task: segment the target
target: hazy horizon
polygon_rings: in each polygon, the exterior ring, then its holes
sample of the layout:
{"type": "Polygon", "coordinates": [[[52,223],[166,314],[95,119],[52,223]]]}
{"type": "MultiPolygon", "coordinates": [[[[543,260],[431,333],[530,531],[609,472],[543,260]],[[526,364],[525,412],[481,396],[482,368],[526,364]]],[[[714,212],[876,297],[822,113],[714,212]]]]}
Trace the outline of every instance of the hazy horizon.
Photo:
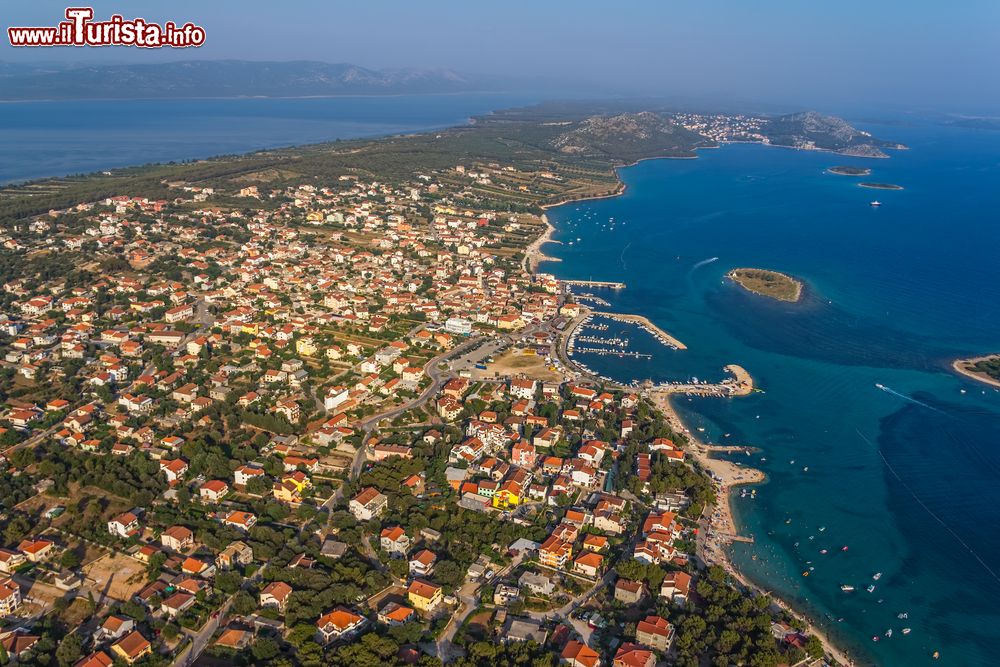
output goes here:
{"type": "MultiPolygon", "coordinates": [[[[458,4],[435,0],[418,4],[389,1],[364,5],[333,5],[312,0],[281,4],[220,0],[210,5],[190,0],[172,1],[92,2],[98,21],[115,13],[161,23],[191,21],[206,28],[207,43],[198,49],[72,48],[12,48],[5,38],[0,47],[0,62],[72,61],[79,64],[156,63],[191,59],[277,61],[309,60],[352,64],[376,69],[408,67],[442,69],[521,80],[552,80],[579,94],[644,96],[831,108],[884,108],[988,114],[1000,112],[1000,85],[989,71],[1000,59],[1000,3],[973,0],[945,10],[937,3],[890,0],[875,4],[854,0],[833,4],[779,2],[771,0],[755,3],[634,2],[618,7],[590,1],[540,5],[517,0],[500,5],[458,4]]],[[[44,0],[26,6],[6,8],[5,27],[56,25],[67,5],[44,0]]]]}

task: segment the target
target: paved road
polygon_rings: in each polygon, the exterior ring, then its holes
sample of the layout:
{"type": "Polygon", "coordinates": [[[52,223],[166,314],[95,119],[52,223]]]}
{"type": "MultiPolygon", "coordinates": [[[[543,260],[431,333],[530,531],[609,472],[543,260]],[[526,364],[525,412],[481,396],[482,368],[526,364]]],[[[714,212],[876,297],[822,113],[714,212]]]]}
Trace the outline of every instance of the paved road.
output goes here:
{"type": "Polygon", "coordinates": [[[219,626],[221,621],[226,615],[235,597],[231,596],[218,611],[208,620],[200,631],[190,635],[191,641],[187,648],[178,655],[172,663],[173,667],[185,667],[192,664],[197,659],[207,646],[219,626]]]}

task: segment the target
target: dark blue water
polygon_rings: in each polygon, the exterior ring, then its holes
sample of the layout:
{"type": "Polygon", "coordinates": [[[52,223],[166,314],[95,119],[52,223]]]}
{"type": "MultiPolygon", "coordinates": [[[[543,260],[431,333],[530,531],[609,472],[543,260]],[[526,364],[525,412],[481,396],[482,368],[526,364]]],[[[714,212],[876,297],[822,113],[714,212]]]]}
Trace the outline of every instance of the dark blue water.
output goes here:
{"type": "Polygon", "coordinates": [[[756,544],[734,546],[734,560],[753,580],[808,611],[840,643],[865,662],[887,665],[993,665],[1000,635],[1000,393],[948,372],[952,357],[1000,350],[1000,134],[910,125],[866,128],[912,146],[888,160],[867,160],[874,173],[866,179],[901,184],[904,192],[859,189],[857,179],[823,173],[828,166],[860,162],[838,156],[745,145],[703,151],[697,160],[653,160],[622,171],[629,190],[620,198],[566,205],[549,213],[562,245],[547,245],[546,252],[564,260],[541,267],[562,277],[622,280],[626,290],[601,292],[617,311],[644,314],[686,343],[688,351],[666,351],[649,336],[631,332],[632,349],[653,353],[652,361],[585,356],[590,368],[617,379],[722,378],[722,365],[736,362],[748,369],[766,393],[735,399],[680,399],[676,404],[692,428],[700,426],[713,441],[757,445],[763,453],[735,459],[762,468],[770,477],[755,499],[734,498],[737,519],[756,544]],[[748,293],[722,278],[736,266],[766,267],[799,276],[808,286],[801,304],[780,304],[748,293]],[[858,592],[843,594],[839,585],[852,584],[858,592]],[[894,636],[871,642],[892,627],[894,636]],[[868,205],[876,198],[885,203],[879,210],[868,205]]]}
{"type": "Polygon", "coordinates": [[[0,103],[0,183],[80,173],[153,162],[179,161],[298,144],[416,131],[462,124],[471,116],[502,108],[538,102],[537,95],[515,94],[466,94],[458,95],[413,95],[394,97],[349,97],[276,99],[118,100],[0,103]]]}

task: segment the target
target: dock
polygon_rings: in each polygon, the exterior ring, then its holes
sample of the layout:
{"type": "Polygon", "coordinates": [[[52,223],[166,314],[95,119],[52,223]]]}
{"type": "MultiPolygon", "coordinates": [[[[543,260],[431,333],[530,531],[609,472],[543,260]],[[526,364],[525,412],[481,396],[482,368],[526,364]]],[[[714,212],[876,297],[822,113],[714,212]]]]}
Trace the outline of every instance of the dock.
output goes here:
{"type": "Polygon", "coordinates": [[[585,280],[562,280],[561,282],[566,285],[572,286],[593,287],[615,289],[625,289],[626,285],[624,282],[585,280]]]}
{"type": "Polygon", "coordinates": [[[639,325],[654,335],[660,338],[672,347],[678,350],[686,350],[687,346],[682,342],[665,331],[656,325],[644,316],[636,315],[593,311],[591,314],[595,316],[608,318],[617,321],[626,322],[639,325]]]}

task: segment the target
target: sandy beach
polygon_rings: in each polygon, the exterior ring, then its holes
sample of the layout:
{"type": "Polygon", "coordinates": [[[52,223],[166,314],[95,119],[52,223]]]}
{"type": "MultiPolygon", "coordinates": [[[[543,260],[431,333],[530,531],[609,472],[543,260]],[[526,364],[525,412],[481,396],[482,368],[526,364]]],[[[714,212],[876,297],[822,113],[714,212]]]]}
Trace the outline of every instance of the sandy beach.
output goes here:
{"type": "Polygon", "coordinates": [[[540,263],[546,261],[561,261],[560,259],[547,256],[543,253],[541,249],[546,243],[555,242],[551,237],[555,230],[544,213],[540,218],[546,227],[545,232],[529,245],[525,251],[525,269],[531,273],[535,273],[540,263]]]}
{"type": "Polygon", "coordinates": [[[996,387],[1000,387],[1000,382],[984,373],[971,369],[974,365],[981,361],[988,361],[997,359],[1000,355],[996,354],[992,354],[969,359],[962,359],[956,360],[952,363],[952,367],[957,373],[974,380],[996,387]]]}
{"type": "MultiPolygon", "coordinates": [[[[731,492],[737,487],[763,483],[767,476],[758,469],[737,465],[727,460],[714,458],[712,454],[712,447],[691,433],[680,418],[671,402],[671,393],[657,392],[652,395],[653,402],[663,413],[674,431],[686,434],[691,442],[687,452],[716,479],[717,503],[706,516],[702,558],[706,565],[718,565],[744,586],[766,595],[777,605],[806,624],[808,631],[820,639],[827,654],[843,665],[852,665],[853,661],[830,641],[828,637],[807,618],[785,602],[747,579],[732,563],[726,549],[734,541],[751,542],[753,537],[739,535],[730,504],[731,492]]],[[[741,376],[746,372],[741,368],[741,376]]]]}

